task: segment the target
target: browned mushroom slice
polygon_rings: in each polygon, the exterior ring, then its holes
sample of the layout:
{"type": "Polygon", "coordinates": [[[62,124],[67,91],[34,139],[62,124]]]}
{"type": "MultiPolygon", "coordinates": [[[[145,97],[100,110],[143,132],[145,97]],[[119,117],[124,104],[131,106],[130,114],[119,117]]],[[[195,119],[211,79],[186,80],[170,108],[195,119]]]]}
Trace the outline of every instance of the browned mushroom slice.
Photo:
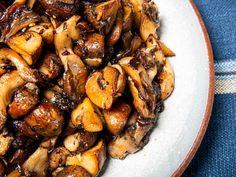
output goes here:
{"type": "Polygon", "coordinates": [[[0,20],[0,26],[1,36],[0,41],[2,42],[6,40],[10,37],[14,35],[19,31],[24,28],[29,26],[31,24],[38,22],[40,19],[39,15],[38,15],[25,5],[20,5],[19,3],[15,3],[7,9],[0,20]]]}
{"type": "Polygon", "coordinates": [[[155,110],[156,98],[156,94],[154,90],[150,79],[146,71],[140,62],[141,62],[138,58],[127,57],[120,60],[119,63],[128,75],[129,75],[128,80],[129,87],[131,91],[133,98],[133,102],[134,106],[139,113],[145,118],[155,118],[155,110]]]}
{"type": "Polygon", "coordinates": [[[79,6],[79,4],[80,0],[39,0],[39,1],[46,11],[49,14],[56,17],[61,18],[66,18],[71,17],[71,16],[76,14],[76,11],[79,6]]]}
{"type": "Polygon", "coordinates": [[[122,25],[123,21],[123,17],[121,7],[118,11],[116,20],[115,24],[108,37],[107,42],[108,46],[113,46],[117,43],[120,38],[122,31],[123,25],[122,27],[123,23],[122,25]]]}
{"type": "Polygon", "coordinates": [[[29,176],[33,174],[36,177],[45,177],[47,173],[48,167],[48,159],[49,159],[48,155],[48,151],[52,148],[54,147],[57,138],[52,138],[48,140],[42,142],[35,152],[26,160],[22,166],[23,171],[26,176],[29,176]]]}
{"type": "Polygon", "coordinates": [[[17,71],[13,71],[10,73],[4,74],[0,79],[0,130],[3,128],[6,122],[7,118],[7,112],[6,110],[7,106],[10,102],[13,94],[16,89],[21,86],[25,84],[25,82],[20,76],[19,72],[17,71]]]}
{"type": "Polygon", "coordinates": [[[64,146],[71,152],[82,152],[87,150],[93,146],[96,141],[96,137],[97,137],[95,133],[86,132],[84,131],[80,131],[80,132],[67,136],[64,140],[64,146]]]}
{"type": "Polygon", "coordinates": [[[72,99],[72,100],[77,102],[81,101],[81,97],[85,94],[85,84],[87,79],[88,73],[88,71],[84,64],[81,60],[79,56],[74,53],[72,49],[73,44],[73,40],[79,40],[81,37],[81,30],[77,26],[79,22],[80,18],[79,16],[74,16],[69,19],[60,25],[56,30],[56,32],[54,40],[55,47],[58,54],[64,66],[65,71],[64,76],[64,90],[72,99]]]}
{"type": "Polygon", "coordinates": [[[171,64],[168,59],[167,59],[162,71],[159,76],[158,78],[160,83],[161,91],[161,99],[164,100],[168,98],[170,96],[174,89],[175,81],[174,71],[173,70],[171,64]]]}
{"type": "Polygon", "coordinates": [[[17,165],[22,165],[28,157],[28,153],[24,150],[20,149],[17,149],[14,153],[9,156],[11,157],[8,157],[8,166],[11,167],[17,165]]]}
{"type": "Polygon", "coordinates": [[[86,131],[91,132],[98,132],[103,130],[103,125],[102,116],[98,108],[91,102],[89,98],[85,98],[82,103],[77,106],[73,111],[71,115],[71,118],[72,122],[75,126],[80,127],[82,126],[86,131]]]}
{"type": "Polygon", "coordinates": [[[79,166],[70,166],[66,167],[61,171],[57,174],[57,177],[73,177],[71,176],[76,177],[91,177],[91,175],[83,168],[79,166]]]}
{"type": "Polygon", "coordinates": [[[0,134],[0,157],[4,156],[9,149],[13,140],[14,139],[12,135],[10,135],[8,130],[7,129],[3,129],[1,133],[0,134]]]}
{"type": "Polygon", "coordinates": [[[41,62],[39,67],[39,71],[46,75],[48,78],[48,79],[52,80],[50,79],[55,79],[61,72],[63,68],[60,58],[55,54],[53,53],[47,53],[43,58],[42,62],[41,62]]]}
{"type": "Polygon", "coordinates": [[[4,176],[7,169],[5,164],[3,160],[1,158],[0,161],[0,176],[4,176]]]}
{"type": "Polygon", "coordinates": [[[0,60],[4,60],[12,62],[19,72],[20,76],[25,80],[29,82],[37,82],[38,80],[39,79],[36,71],[30,68],[23,58],[16,53],[16,52],[11,49],[5,48],[1,48],[0,51],[0,60]]]}
{"type": "Polygon", "coordinates": [[[32,31],[36,32],[41,35],[45,43],[46,42],[48,44],[53,44],[54,38],[54,29],[51,23],[41,23],[39,24],[29,28],[28,31],[32,31]]]}
{"type": "Polygon", "coordinates": [[[26,123],[36,132],[40,135],[47,137],[50,137],[58,135],[61,133],[64,122],[64,119],[62,114],[57,107],[56,107],[49,103],[43,102],[38,106],[27,116],[25,118],[26,123]]]}
{"type": "Polygon", "coordinates": [[[112,158],[123,159],[129,154],[135,153],[139,150],[147,143],[148,139],[148,134],[155,124],[155,119],[144,119],[142,118],[135,112],[131,117],[128,123],[127,129],[126,129],[124,133],[112,140],[111,141],[108,145],[108,152],[112,158]]]}
{"type": "Polygon", "coordinates": [[[16,119],[24,115],[25,115],[34,108],[39,101],[39,89],[35,84],[31,83],[27,83],[25,86],[15,92],[15,94],[13,100],[9,106],[9,108],[8,112],[12,118],[16,119]]]}
{"type": "Polygon", "coordinates": [[[26,32],[18,36],[13,36],[7,40],[7,44],[14,50],[23,56],[23,57],[29,65],[31,65],[35,63],[40,55],[43,44],[43,40],[41,36],[38,33],[31,31],[27,32],[26,32]]]}
{"type": "Polygon", "coordinates": [[[125,72],[119,64],[115,64],[110,67],[112,67],[116,68],[119,72],[120,73],[118,78],[117,85],[117,92],[116,97],[118,97],[122,95],[124,91],[126,84],[126,76],[125,72]]]}
{"type": "Polygon", "coordinates": [[[123,18],[123,22],[122,27],[124,32],[127,32],[131,30],[132,28],[134,15],[133,13],[132,6],[131,6],[127,4],[128,5],[123,5],[123,9],[124,13],[123,18]]]}
{"type": "Polygon", "coordinates": [[[90,4],[92,3],[86,4],[85,5],[85,12],[84,10],[85,15],[88,20],[96,29],[105,34],[108,34],[112,28],[114,23],[115,22],[119,6],[120,3],[119,0],[110,0],[108,1],[96,4],[90,4]]]}
{"type": "Polygon", "coordinates": [[[58,147],[54,149],[51,153],[49,157],[49,167],[51,171],[55,170],[57,168],[65,165],[67,156],[71,155],[70,154],[70,152],[64,147],[58,147]]]}
{"type": "Polygon", "coordinates": [[[93,103],[99,107],[103,109],[107,109],[111,108],[112,104],[114,101],[117,95],[117,87],[118,79],[120,74],[118,70],[117,69],[113,67],[107,66],[101,71],[97,71],[92,74],[89,78],[86,84],[86,92],[88,96],[93,103]]]}
{"type": "Polygon", "coordinates": [[[34,131],[32,129],[25,121],[19,120],[14,121],[12,122],[13,126],[16,130],[20,132],[24,135],[28,137],[30,137],[34,139],[38,139],[39,137],[39,135],[34,131]]]}
{"type": "Polygon", "coordinates": [[[83,152],[83,153],[68,157],[66,163],[67,166],[76,165],[80,166],[87,170],[92,176],[93,177],[97,176],[101,170],[106,160],[106,146],[103,140],[100,140],[97,145],[87,151],[83,152]]]}
{"type": "Polygon", "coordinates": [[[123,101],[117,101],[110,110],[103,110],[103,112],[107,128],[111,134],[116,135],[120,134],[123,130],[129,117],[129,115],[131,111],[131,106],[125,102],[123,101]]]}

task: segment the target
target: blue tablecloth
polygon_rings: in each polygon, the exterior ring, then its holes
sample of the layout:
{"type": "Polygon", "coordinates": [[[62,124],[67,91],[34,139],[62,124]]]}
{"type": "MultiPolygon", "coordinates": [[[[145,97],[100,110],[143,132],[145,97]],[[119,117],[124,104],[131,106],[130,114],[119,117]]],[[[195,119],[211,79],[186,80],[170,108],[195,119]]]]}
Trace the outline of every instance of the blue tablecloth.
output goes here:
{"type": "Polygon", "coordinates": [[[201,14],[207,28],[212,44],[213,49],[216,74],[216,92],[212,115],[208,129],[203,141],[195,157],[188,168],[183,175],[183,177],[236,177],[236,0],[194,0],[201,14]]]}

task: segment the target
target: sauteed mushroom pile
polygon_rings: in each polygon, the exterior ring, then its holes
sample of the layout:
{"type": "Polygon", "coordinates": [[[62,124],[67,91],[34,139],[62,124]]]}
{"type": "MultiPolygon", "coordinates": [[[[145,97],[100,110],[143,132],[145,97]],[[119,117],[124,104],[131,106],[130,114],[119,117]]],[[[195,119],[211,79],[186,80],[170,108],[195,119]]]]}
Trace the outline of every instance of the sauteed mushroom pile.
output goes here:
{"type": "Polygon", "coordinates": [[[119,159],[123,159],[129,154],[137,152],[147,143],[151,131],[156,124],[159,113],[163,111],[163,101],[169,97],[174,88],[174,73],[168,58],[175,55],[160,39],[157,32],[160,26],[157,7],[152,0],[16,0],[12,2],[7,0],[0,2],[0,176],[15,177],[43,177],[47,176],[60,177],[94,177],[99,175],[108,156],[119,159]]]}

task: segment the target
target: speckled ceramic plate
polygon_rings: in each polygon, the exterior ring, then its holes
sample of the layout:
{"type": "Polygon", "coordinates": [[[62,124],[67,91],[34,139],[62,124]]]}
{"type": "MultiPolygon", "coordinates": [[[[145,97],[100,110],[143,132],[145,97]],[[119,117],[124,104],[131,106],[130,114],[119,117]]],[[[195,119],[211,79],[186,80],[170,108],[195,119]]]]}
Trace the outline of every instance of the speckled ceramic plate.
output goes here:
{"type": "Polygon", "coordinates": [[[214,91],[214,78],[213,57],[210,42],[202,20],[198,11],[193,1],[183,0],[155,0],[159,7],[161,22],[161,39],[176,53],[176,57],[170,58],[172,64],[175,72],[176,86],[173,94],[165,103],[165,109],[158,120],[158,124],[151,135],[149,143],[142,150],[135,154],[129,156],[124,160],[110,160],[102,177],[161,177],[180,176],[191,161],[197,150],[205,133],[210,117],[212,107],[214,91]]]}

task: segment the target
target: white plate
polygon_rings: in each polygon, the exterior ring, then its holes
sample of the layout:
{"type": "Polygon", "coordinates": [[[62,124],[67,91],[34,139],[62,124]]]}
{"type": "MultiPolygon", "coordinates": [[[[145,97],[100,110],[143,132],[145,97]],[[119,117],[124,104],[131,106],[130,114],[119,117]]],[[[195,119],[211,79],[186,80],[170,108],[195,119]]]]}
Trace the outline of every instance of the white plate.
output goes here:
{"type": "Polygon", "coordinates": [[[174,92],[170,98],[165,103],[165,110],[160,116],[157,126],[151,135],[149,143],[143,149],[134,155],[130,155],[124,160],[110,160],[102,177],[159,177],[180,176],[191,160],[200,144],[208,124],[212,106],[214,87],[214,78],[213,59],[210,43],[203,23],[192,1],[182,0],[155,0],[159,7],[161,23],[161,39],[176,53],[176,57],[170,59],[175,72],[176,84],[174,92]]]}

